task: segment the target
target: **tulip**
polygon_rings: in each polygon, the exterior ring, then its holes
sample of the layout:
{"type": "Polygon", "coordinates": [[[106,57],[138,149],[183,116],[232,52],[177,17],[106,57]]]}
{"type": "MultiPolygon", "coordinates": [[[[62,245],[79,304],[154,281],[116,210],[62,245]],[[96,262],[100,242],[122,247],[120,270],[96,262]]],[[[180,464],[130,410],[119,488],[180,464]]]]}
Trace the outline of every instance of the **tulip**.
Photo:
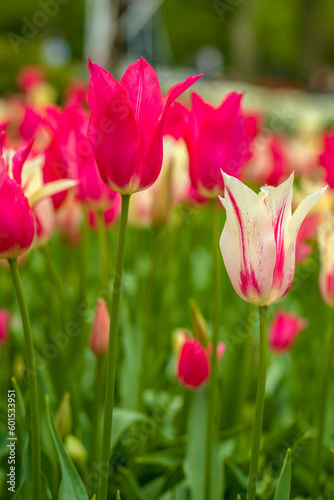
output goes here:
{"type": "Polygon", "coordinates": [[[9,336],[9,325],[11,317],[10,312],[6,309],[0,309],[0,344],[6,344],[8,340],[9,336]]]}
{"type": "Polygon", "coordinates": [[[320,224],[318,230],[318,239],[321,263],[319,278],[319,287],[322,298],[330,307],[334,309],[334,219],[333,215],[328,214],[320,224]]]}
{"type": "Polygon", "coordinates": [[[166,113],[169,107],[175,99],[194,83],[198,80],[199,76],[191,77],[171,88],[165,98],[162,95],[156,73],[146,60],[142,58],[129,66],[120,82],[116,81],[108,71],[96,64],[89,61],[90,80],[87,98],[91,113],[87,134],[92,147],[101,176],[107,186],[123,194],[130,194],[147,188],[155,182],[160,172],[162,163],[162,143],[163,125],[166,113]]]}
{"type": "MultiPolygon", "coordinates": [[[[121,193],[122,199],[119,234],[110,311],[111,317],[108,354],[102,448],[99,465],[99,479],[98,496],[100,500],[106,500],[108,489],[108,476],[102,473],[104,465],[109,459],[114,400],[119,307],[120,292],[121,288],[130,195],[135,192],[143,190],[151,186],[157,179],[161,170],[163,149],[162,145],[163,127],[166,111],[176,98],[200,77],[190,77],[185,81],[172,87],[165,98],[161,94],[157,75],[149,64],[142,58],[129,66],[120,82],[116,81],[105,69],[89,61],[90,80],[87,99],[91,112],[87,133],[101,177],[107,186],[121,193]]],[[[101,230],[101,250],[105,256],[100,261],[106,263],[105,238],[101,230]]],[[[103,223],[100,229],[104,229],[103,223]]],[[[106,266],[101,264],[101,268],[106,266]]]]}
{"type": "Polygon", "coordinates": [[[250,181],[260,185],[267,184],[273,186],[277,186],[288,170],[288,160],[285,142],[281,136],[274,135],[264,142],[260,136],[254,144],[254,156],[247,169],[246,178],[250,181]]]}
{"type": "MultiPolygon", "coordinates": [[[[326,419],[330,389],[330,385],[334,352],[334,328],[333,326],[330,335],[324,345],[324,350],[322,358],[323,362],[323,367],[322,380],[319,392],[318,415],[318,432],[316,438],[314,469],[314,487],[313,498],[317,500],[320,487],[322,456],[324,437],[326,425],[326,419]]],[[[325,219],[321,223],[318,229],[318,238],[321,266],[320,265],[319,286],[321,295],[324,301],[334,310],[334,217],[332,213],[328,213],[325,219]]]]}
{"type": "Polygon", "coordinates": [[[104,300],[100,298],[98,301],[95,313],[91,331],[90,336],[90,347],[93,353],[97,356],[106,356],[108,352],[109,334],[110,322],[110,318],[108,310],[106,304],[104,300]]]}
{"type": "Polygon", "coordinates": [[[178,379],[181,384],[188,388],[194,389],[198,388],[208,380],[210,373],[210,366],[207,352],[197,339],[190,339],[188,336],[181,349],[177,363],[176,373],[178,379]]]}
{"type": "Polygon", "coordinates": [[[306,328],[308,323],[306,319],[302,318],[295,314],[286,312],[282,310],[278,310],[275,314],[269,329],[269,344],[272,350],[279,352],[286,352],[290,350],[294,344],[299,334],[306,328]]]}
{"type": "Polygon", "coordinates": [[[324,138],[324,150],[321,154],[319,158],[320,163],[326,170],[326,176],[325,180],[328,185],[332,190],[334,187],[334,135],[326,135],[324,138]]]}
{"type": "Polygon", "coordinates": [[[245,300],[259,306],[259,319],[260,325],[259,366],[254,428],[252,442],[247,495],[247,500],[255,500],[265,395],[267,355],[267,307],[283,298],[289,290],[293,281],[295,269],[295,250],[298,231],[305,217],[322,196],[326,188],[310,193],[300,204],[292,216],[291,212],[293,181],[293,174],[284,182],[277,187],[265,186],[258,195],[237,179],[224,173],[225,198],[221,200],[226,210],[226,222],[220,240],[220,246],[225,266],[235,291],[245,300]]]}
{"type": "Polygon", "coordinates": [[[293,182],[293,174],[284,182],[276,188],[265,186],[258,195],[236,178],[223,173],[225,185],[225,199],[220,199],[226,210],[226,222],[220,240],[220,246],[225,266],[235,291],[246,301],[259,306],[268,306],[282,299],[287,293],[292,285],[295,269],[295,256],[296,240],[300,226],[308,213],[321,198],[326,188],[320,189],[309,194],[300,204],[292,216],[291,209],[293,182]]]}
{"type": "Polygon", "coordinates": [[[189,154],[189,171],[192,184],[199,194],[208,198],[215,198],[223,192],[224,186],[221,170],[233,176],[239,176],[244,163],[250,159],[250,141],[247,135],[245,120],[241,107],[242,94],[231,92],[217,109],[202,100],[200,96],[195,93],[192,94],[192,107],[186,118],[188,124],[185,134],[185,139],[189,154]]]}

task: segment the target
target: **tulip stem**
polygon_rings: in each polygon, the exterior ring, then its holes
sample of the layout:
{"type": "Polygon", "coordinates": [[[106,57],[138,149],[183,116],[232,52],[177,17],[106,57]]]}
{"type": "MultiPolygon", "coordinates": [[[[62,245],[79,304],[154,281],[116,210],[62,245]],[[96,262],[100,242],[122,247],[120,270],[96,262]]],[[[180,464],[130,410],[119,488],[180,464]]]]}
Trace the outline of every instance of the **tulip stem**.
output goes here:
{"type": "Polygon", "coordinates": [[[258,466],[260,450],[263,417],[265,396],[266,375],[267,359],[267,306],[260,306],[259,309],[260,331],[260,342],[259,363],[258,380],[256,400],[255,417],[251,452],[251,456],[248,481],[247,500],[254,500],[256,495],[256,487],[258,472],[258,466]]]}
{"type": "Polygon", "coordinates": [[[99,246],[100,268],[100,278],[101,276],[100,283],[101,289],[100,296],[108,290],[109,277],[108,268],[108,248],[106,234],[106,230],[103,211],[98,210],[98,232],[99,246]]]}
{"type": "Polygon", "coordinates": [[[39,422],[38,399],[36,369],[35,357],[32,332],[29,315],[16,258],[8,260],[10,267],[13,281],[18,302],[22,320],[25,340],[25,348],[27,367],[27,376],[29,393],[30,411],[31,439],[32,471],[32,488],[33,498],[37,500],[41,500],[41,464],[40,441],[40,427],[39,422]]]}
{"type": "Polygon", "coordinates": [[[212,468],[213,442],[216,424],[216,414],[215,393],[217,384],[218,372],[217,349],[219,335],[220,323],[221,291],[221,258],[219,248],[219,218],[217,200],[213,199],[211,202],[211,213],[213,264],[213,329],[212,342],[211,365],[211,374],[209,382],[207,408],[206,437],[206,447],[204,500],[211,500],[212,468]]]}
{"type": "Polygon", "coordinates": [[[102,444],[102,449],[99,470],[99,479],[98,500],[106,500],[107,498],[109,471],[110,448],[114,402],[115,383],[116,371],[117,342],[119,307],[122,281],[122,275],[124,259],[126,235],[130,195],[122,195],[122,204],[118,244],[115,269],[110,312],[110,327],[106,374],[106,380],[105,399],[103,429],[102,444]]]}
{"type": "Polygon", "coordinates": [[[91,462],[95,465],[100,455],[101,424],[101,411],[103,391],[103,376],[104,358],[99,356],[96,360],[95,392],[95,393],[92,422],[91,435],[91,462]]]}
{"type": "Polygon", "coordinates": [[[313,499],[317,500],[320,486],[321,460],[321,454],[323,442],[325,428],[326,414],[328,402],[328,398],[331,375],[333,357],[334,355],[334,324],[332,330],[326,352],[326,357],[323,375],[320,395],[318,419],[318,431],[316,443],[315,460],[315,465],[314,488],[313,499]]]}

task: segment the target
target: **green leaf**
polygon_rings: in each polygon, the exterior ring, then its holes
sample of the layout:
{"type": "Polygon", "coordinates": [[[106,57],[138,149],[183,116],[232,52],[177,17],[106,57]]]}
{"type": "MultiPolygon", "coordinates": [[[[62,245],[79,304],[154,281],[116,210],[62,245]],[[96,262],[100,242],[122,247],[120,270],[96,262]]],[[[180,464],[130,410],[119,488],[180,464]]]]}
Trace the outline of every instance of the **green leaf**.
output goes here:
{"type": "Polygon", "coordinates": [[[121,474],[122,474],[125,493],[127,496],[133,500],[145,500],[142,490],[138,483],[136,479],[130,470],[124,467],[120,466],[119,465],[118,469],[121,474]]]}
{"type": "Polygon", "coordinates": [[[114,408],[113,417],[113,422],[110,448],[112,449],[115,447],[123,435],[127,430],[130,427],[135,423],[139,421],[148,420],[147,416],[139,412],[133,410],[129,410],[122,408],[114,408]]]}
{"type": "Polygon", "coordinates": [[[77,500],[88,500],[88,496],[81,479],[77,471],[65,450],[62,442],[57,432],[51,413],[48,397],[46,397],[46,407],[49,427],[58,456],[62,473],[62,480],[59,491],[59,500],[68,500],[74,498],[77,500]]]}
{"type": "MultiPolygon", "coordinates": [[[[186,453],[186,457],[184,463],[184,471],[192,493],[191,500],[202,500],[204,495],[205,450],[206,436],[206,400],[206,388],[204,387],[195,392],[188,427],[188,436],[186,453]]],[[[214,442],[213,451],[212,470],[212,500],[222,497],[223,483],[223,466],[219,456],[218,442],[214,442]]]]}
{"type": "Polygon", "coordinates": [[[118,490],[116,494],[116,500],[121,500],[120,491],[118,490]]]}
{"type": "Polygon", "coordinates": [[[290,496],[291,482],[291,450],[288,448],[285,458],[280,476],[278,482],[276,489],[274,500],[289,500],[290,496]]]}

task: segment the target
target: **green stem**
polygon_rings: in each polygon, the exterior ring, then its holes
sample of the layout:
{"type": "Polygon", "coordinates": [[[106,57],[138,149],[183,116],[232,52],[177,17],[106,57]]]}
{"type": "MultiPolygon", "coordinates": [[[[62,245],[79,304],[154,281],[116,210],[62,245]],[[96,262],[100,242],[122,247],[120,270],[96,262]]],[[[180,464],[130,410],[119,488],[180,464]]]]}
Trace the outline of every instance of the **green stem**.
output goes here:
{"type": "Polygon", "coordinates": [[[216,424],[215,418],[216,414],[215,393],[217,384],[218,372],[217,349],[219,334],[220,323],[221,293],[221,259],[219,247],[219,218],[217,200],[213,199],[211,203],[212,247],[213,255],[213,327],[212,344],[211,367],[211,372],[208,391],[206,434],[206,455],[204,500],[211,500],[212,466],[213,442],[216,424]]]}
{"type": "Polygon", "coordinates": [[[255,419],[251,452],[247,494],[247,500],[254,500],[256,493],[256,487],[258,472],[258,466],[261,440],[263,416],[265,396],[266,375],[267,361],[267,306],[259,307],[260,333],[260,349],[258,379],[255,415],[255,419]]]}
{"type": "Polygon", "coordinates": [[[148,351],[150,344],[153,306],[154,300],[154,295],[158,253],[159,245],[160,226],[153,227],[151,255],[151,263],[146,294],[146,316],[142,333],[141,358],[140,374],[138,388],[138,409],[141,409],[143,405],[142,396],[145,389],[146,381],[145,376],[147,372],[148,351]]]}
{"type": "Polygon", "coordinates": [[[95,390],[95,397],[94,402],[92,422],[91,437],[91,461],[93,465],[98,461],[100,455],[101,433],[101,419],[100,421],[101,413],[103,390],[103,377],[104,357],[97,357],[96,362],[95,390]]]}
{"type": "Polygon", "coordinates": [[[106,229],[103,212],[99,210],[98,213],[98,232],[99,246],[100,268],[101,283],[100,281],[101,291],[100,295],[102,295],[104,291],[108,291],[108,285],[109,281],[108,276],[109,276],[108,269],[108,249],[106,233],[106,229]]]}
{"type": "Polygon", "coordinates": [[[32,468],[32,488],[33,498],[37,500],[41,500],[41,464],[40,441],[40,431],[38,405],[38,395],[37,388],[36,367],[32,331],[24,293],[17,263],[17,259],[8,259],[10,267],[13,281],[20,310],[23,326],[25,342],[25,348],[27,367],[27,374],[30,404],[31,440],[32,468]]]}
{"type": "Polygon", "coordinates": [[[110,314],[111,318],[107,362],[105,400],[103,429],[102,448],[99,471],[100,476],[99,479],[98,500],[106,500],[107,498],[109,471],[110,446],[112,426],[116,369],[117,340],[119,308],[124,258],[125,244],[130,195],[122,195],[122,205],[118,244],[114,278],[110,314]]]}
{"type": "Polygon", "coordinates": [[[334,350],[334,324],[332,330],[326,352],[326,358],[322,381],[320,396],[318,419],[318,433],[316,442],[315,463],[314,488],[313,499],[317,500],[320,486],[321,460],[321,454],[325,429],[327,405],[328,405],[328,397],[330,384],[332,365],[334,350]]]}

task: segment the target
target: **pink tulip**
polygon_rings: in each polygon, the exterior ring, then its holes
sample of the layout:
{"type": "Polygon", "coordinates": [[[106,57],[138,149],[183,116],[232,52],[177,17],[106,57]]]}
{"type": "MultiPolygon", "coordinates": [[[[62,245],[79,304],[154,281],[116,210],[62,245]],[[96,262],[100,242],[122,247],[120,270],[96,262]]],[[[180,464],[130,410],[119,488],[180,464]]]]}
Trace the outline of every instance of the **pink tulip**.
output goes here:
{"type": "Polygon", "coordinates": [[[106,356],[108,352],[109,334],[110,322],[110,318],[108,310],[105,302],[103,299],[99,299],[97,305],[94,318],[90,335],[90,347],[93,353],[97,356],[106,356]]]}
{"type": "Polygon", "coordinates": [[[87,99],[91,110],[91,115],[87,133],[103,181],[111,188],[123,194],[130,194],[147,188],[153,184],[160,173],[162,162],[162,139],[163,125],[167,109],[177,97],[198,80],[199,76],[191,77],[171,88],[164,99],[161,92],[157,75],[147,61],[142,58],[129,66],[120,82],[116,81],[108,71],[96,64],[89,61],[90,80],[87,99]]]}
{"type": "Polygon", "coordinates": [[[250,159],[250,142],[246,133],[245,119],[241,107],[242,94],[230,93],[217,109],[203,100],[198,94],[192,93],[192,107],[186,118],[188,124],[185,134],[185,139],[189,154],[189,168],[192,185],[202,196],[209,198],[214,197],[223,192],[224,186],[221,170],[233,176],[239,176],[244,163],[250,159]]]}
{"type": "Polygon", "coordinates": [[[187,336],[187,337],[180,351],[177,363],[176,374],[180,383],[186,387],[194,389],[199,387],[208,380],[210,373],[210,366],[207,352],[197,339],[192,339],[187,336]]]}
{"type": "Polygon", "coordinates": [[[308,323],[306,319],[302,318],[295,314],[286,312],[282,310],[278,310],[275,314],[269,329],[269,344],[272,349],[279,352],[289,351],[293,346],[299,334],[307,327],[308,323]]]}
{"type": "Polygon", "coordinates": [[[0,344],[6,344],[9,337],[9,325],[11,317],[10,312],[6,309],[0,309],[0,344]]]}
{"type": "Polygon", "coordinates": [[[320,223],[318,230],[318,240],[321,264],[320,268],[319,283],[319,287],[322,298],[330,307],[334,309],[334,217],[332,214],[328,214],[326,218],[320,223]]]}
{"type": "Polygon", "coordinates": [[[225,266],[235,291],[245,300],[259,306],[267,306],[281,300],[288,292],[293,282],[295,270],[295,256],[296,240],[300,226],[308,213],[323,195],[325,188],[310,193],[300,204],[292,216],[291,212],[293,181],[293,174],[284,182],[275,188],[266,186],[257,194],[236,178],[223,173],[225,188],[225,200],[221,199],[226,211],[226,222],[220,240],[220,246],[225,266]]]}
{"type": "Polygon", "coordinates": [[[324,150],[319,157],[320,164],[326,169],[326,176],[325,180],[328,185],[332,190],[334,187],[334,134],[332,135],[326,135],[324,138],[324,150]]]}
{"type": "Polygon", "coordinates": [[[22,166],[30,150],[31,145],[19,151],[13,156],[13,173],[16,179],[10,178],[7,172],[8,166],[0,155],[0,259],[16,258],[27,250],[30,246],[32,242],[34,234],[34,221],[33,214],[28,201],[20,184],[20,174],[22,166]]]}

